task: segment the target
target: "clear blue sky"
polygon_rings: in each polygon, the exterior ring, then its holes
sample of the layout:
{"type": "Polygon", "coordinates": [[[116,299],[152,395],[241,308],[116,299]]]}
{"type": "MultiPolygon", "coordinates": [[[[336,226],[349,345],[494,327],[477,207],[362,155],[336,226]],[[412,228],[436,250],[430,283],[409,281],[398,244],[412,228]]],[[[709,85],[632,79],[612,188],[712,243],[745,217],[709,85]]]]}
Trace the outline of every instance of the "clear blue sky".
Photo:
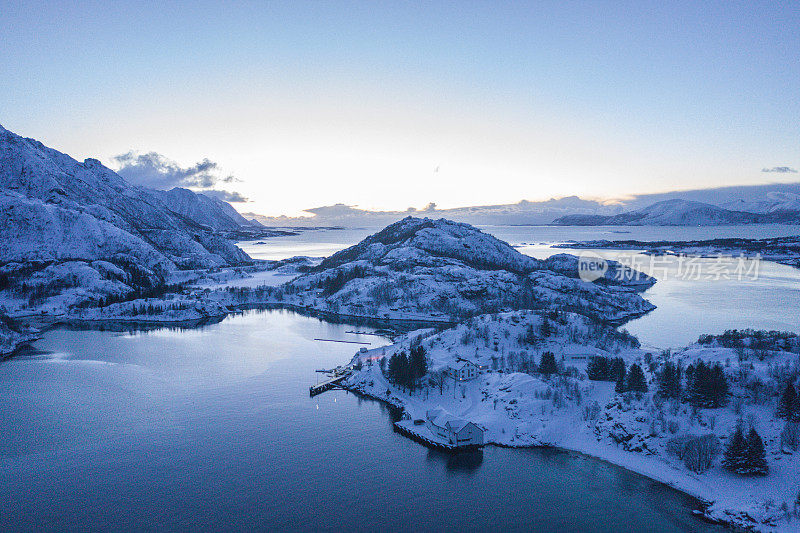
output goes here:
{"type": "Polygon", "coordinates": [[[800,166],[800,5],[796,2],[298,2],[0,2],[0,124],[17,133],[32,137],[79,158],[93,156],[110,163],[113,156],[131,150],[156,151],[186,166],[207,157],[241,180],[235,187],[254,201],[238,207],[270,214],[295,213],[306,207],[341,202],[375,208],[421,207],[431,200],[443,206],[510,202],[574,194],[601,197],[707,186],[798,180],[797,175],[761,173],[762,167],[800,166]]]}

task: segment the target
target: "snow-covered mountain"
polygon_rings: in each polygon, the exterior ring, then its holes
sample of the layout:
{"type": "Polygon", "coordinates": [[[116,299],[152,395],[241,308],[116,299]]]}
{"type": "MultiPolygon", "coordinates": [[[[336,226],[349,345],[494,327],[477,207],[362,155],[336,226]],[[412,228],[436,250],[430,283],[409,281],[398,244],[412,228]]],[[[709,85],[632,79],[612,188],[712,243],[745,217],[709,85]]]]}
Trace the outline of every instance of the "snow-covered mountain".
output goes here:
{"type": "MultiPolygon", "coordinates": [[[[440,218],[477,225],[549,225],[555,220],[574,215],[581,225],[601,223],[608,217],[634,211],[638,212],[652,205],[668,200],[680,200],[711,205],[732,211],[773,214],[768,222],[791,223],[800,223],[800,183],[774,183],[759,185],[735,186],[638,195],[629,198],[604,201],[584,199],[574,196],[538,201],[523,200],[512,204],[475,206],[441,209],[432,204],[422,210],[410,209],[402,211],[370,211],[343,204],[311,208],[305,211],[311,216],[291,217],[269,217],[253,213],[245,214],[270,227],[307,227],[330,226],[357,227],[381,227],[399,220],[408,215],[440,218]]],[[[748,218],[739,217],[746,222],[748,218]]]]}
{"type": "Polygon", "coordinates": [[[787,221],[772,215],[740,211],[733,211],[706,203],[677,199],[672,199],[655,203],[645,208],[610,216],[600,215],[570,215],[556,219],[553,223],[559,225],[581,225],[585,226],[602,225],[642,225],[665,226],[696,225],[713,225],[782,222],[787,221]]]}
{"type": "Polygon", "coordinates": [[[199,224],[207,226],[213,230],[226,231],[235,231],[249,227],[260,227],[259,223],[248,220],[236,211],[231,205],[224,201],[201,193],[196,193],[187,189],[177,187],[167,191],[152,191],[163,200],[170,210],[190,219],[199,224]]]}
{"type": "Polygon", "coordinates": [[[69,302],[76,303],[120,296],[138,290],[147,290],[164,283],[169,273],[177,269],[205,268],[243,264],[251,261],[248,255],[213,230],[223,225],[233,227],[241,222],[234,219],[214,200],[183,190],[166,192],[133,186],[95,159],[87,159],[82,163],[35,140],[21,137],[0,126],[0,273],[4,303],[14,309],[24,302],[70,292],[69,302]]]}
{"type": "Polygon", "coordinates": [[[745,200],[747,199],[739,199],[723,204],[726,209],[758,213],[800,212],[800,194],[773,191],[766,194],[764,198],[745,200]]]}
{"type": "Polygon", "coordinates": [[[458,321],[466,316],[504,309],[535,308],[570,309],[608,323],[620,323],[654,309],[637,291],[650,287],[655,280],[611,261],[604,277],[593,284],[580,280],[577,257],[561,254],[542,261],[522,254],[508,244],[469,225],[442,219],[436,220],[408,217],[389,226],[352,247],[332,255],[310,272],[275,290],[271,295],[286,303],[351,315],[396,318],[441,318],[458,321]]]}

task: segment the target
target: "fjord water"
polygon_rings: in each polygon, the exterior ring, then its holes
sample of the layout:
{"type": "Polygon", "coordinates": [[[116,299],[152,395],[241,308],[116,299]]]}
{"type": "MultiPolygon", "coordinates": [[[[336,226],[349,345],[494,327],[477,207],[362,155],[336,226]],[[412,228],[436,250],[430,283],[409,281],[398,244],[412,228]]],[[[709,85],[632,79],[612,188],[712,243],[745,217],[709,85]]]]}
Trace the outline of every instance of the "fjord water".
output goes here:
{"type": "Polygon", "coordinates": [[[143,333],[53,329],[34,345],[37,351],[0,363],[0,412],[3,431],[0,441],[0,477],[4,494],[0,501],[0,529],[36,531],[93,530],[405,530],[698,531],[711,527],[690,515],[697,503],[680,493],[622,469],[580,455],[547,450],[487,448],[483,452],[451,455],[429,450],[392,431],[392,413],[379,402],[361,399],[343,391],[331,391],[310,399],[307,388],[316,379],[314,370],[346,362],[360,345],[315,341],[322,338],[386,344],[383,338],[347,332],[371,328],[337,325],[283,311],[252,311],[193,330],[163,328],[143,333]]]}

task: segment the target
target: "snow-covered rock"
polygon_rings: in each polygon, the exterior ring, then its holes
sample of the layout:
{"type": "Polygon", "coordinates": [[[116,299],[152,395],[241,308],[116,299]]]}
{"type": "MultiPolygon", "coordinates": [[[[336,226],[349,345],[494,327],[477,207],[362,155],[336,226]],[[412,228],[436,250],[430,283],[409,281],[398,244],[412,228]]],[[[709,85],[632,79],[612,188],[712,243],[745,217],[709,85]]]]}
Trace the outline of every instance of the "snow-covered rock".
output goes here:
{"type": "MultiPolygon", "coordinates": [[[[75,216],[89,217],[116,227],[125,233],[118,238],[142,241],[177,265],[223,265],[249,261],[247,255],[227,241],[213,239],[198,221],[172,210],[159,191],[129,185],[119,176],[96,160],[88,159],[81,163],[32,139],[23,138],[0,127],[0,190],[16,193],[17,197],[74,212],[75,216]]],[[[31,233],[39,232],[44,240],[48,238],[49,220],[40,220],[32,213],[30,218],[17,224],[27,223],[31,233]]],[[[105,237],[102,229],[89,228],[93,225],[86,219],[83,241],[102,242],[105,237]]],[[[61,255],[70,254],[70,247],[66,246],[61,255]]],[[[73,242],[73,246],[85,246],[86,242],[73,242]]],[[[29,241],[32,236],[29,232],[25,240],[29,241]]],[[[102,259],[100,254],[92,259],[102,259]]]]}
{"type": "Polygon", "coordinates": [[[800,212],[800,194],[790,192],[774,191],[770,191],[763,198],[749,199],[739,199],[733,200],[722,205],[725,209],[757,213],[800,212]]]}
{"type": "Polygon", "coordinates": [[[733,257],[758,258],[800,268],[800,236],[789,236],[760,239],[732,238],[722,238],[705,240],[683,241],[658,241],[612,240],[570,241],[552,246],[556,248],[606,249],[621,250],[636,250],[648,255],[676,255],[711,258],[724,256],[733,257]]]}
{"type": "Polygon", "coordinates": [[[149,323],[168,323],[193,322],[223,317],[230,312],[227,308],[215,302],[202,299],[189,299],[177,297],[166,299],[160,298],[142,299],[116,303],[107,306],[84,309],[78,308],[71,310],[68,319],[77,322],[126,322],[149,323]]]}

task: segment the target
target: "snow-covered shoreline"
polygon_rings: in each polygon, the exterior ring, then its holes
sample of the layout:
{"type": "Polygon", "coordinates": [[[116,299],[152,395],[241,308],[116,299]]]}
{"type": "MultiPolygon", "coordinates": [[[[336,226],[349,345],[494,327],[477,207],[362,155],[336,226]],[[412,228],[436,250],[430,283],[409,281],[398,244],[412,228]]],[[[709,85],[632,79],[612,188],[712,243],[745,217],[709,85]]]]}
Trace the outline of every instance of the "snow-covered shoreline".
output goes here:
{"type": "MultiPolygon", "coordinates": [[[[567,316],[564,323],[551,322],[551,340],[526,349],[537,354],[553,349],[562,356],[562,375],[545,377],[531,370],[521,371],[528,363],[517,350],[523,343],[515,339],[531,324],[542,326],[532,311],[482,317],[442,332],[413,332],[399,338],[394,345],[357,353],[350,363],[355,369],[344,385],[348,390],[402,409],[405,419],[424,421],[428,411],[439,407],[485,428],[487,445],[510,447],[553,447],[594,457],[645,476],[708,503],[703,512],[706,519],[766,531],[791,531],[792,526],[781,502],[788,503],[789,513],[797,492],[800,469],[797,452],[782,450],[777,438],[783,423],[774,419],[773,399],[753,401],[748,390],[752,379],[740,380],[742,374],[765,380],[780,363],[787,369],[800,367],[800,359],[795,352],[773,352],[763,363],[757,358],[727,367],[734,393],[728,408],[691,410],[686,404],[663,402],[652,392],[656,385],[656,373],[646,369],[651,392],[641,395],[615,393],[613,383],[585,379],[585,359],[574,358],[577,346],[594,346],[594,353],[622,358],[629,363],[639,362],[644,368],[653,355],[623,338],[602,340],[604,332],[575,315],[567,316]],[[757,426],[766,444],[770,474],[762,478],[737,476],[718,465],[700,474],[691,471],[667,450],[670,439],[682,435],[714,434],[724,442],[740,418],[757,426]],[[379,360],[409,349],[413,345],[426,347],[430,364],[425,381],[414,391],[389,381],[379,360]],[[486,368],[475,380],[461,383],[447,377],[443,387],[436,381],[441,371],[462,357],[486,368]],[[508,368],[493,368],[495,358],[508,368]],[[478,338],[468,337],[470,330],[479,332],[478,338]]],[[[688,365],[699,360],[720,361],[736,358],[735,350],[714,345],[694,345],[669,357],[688,365]]]]}
{"type": "MultiPolygon", "coordinates": [[[[741,525],[708,512],[708,508],[714,503],[709,500],[705,491],[691,483],[683,483],[672,477],[663,475],[657,468],[648,468],[641,464],[633,464],[623,456],[609,453],[603,454],[593,447],[566,443],[526,443],[488,442],[484,445],[502,448],[529,449],[554,449],[566,452],[577,453],[593,460],[601,461],[648,478],[685,494],[697,500],[701,505],[700,516],[713,523],[718,523],[736,526],[741,525]]],[[[398,397],[383,397],[369,392],[355,385],[344,383],[341,387],[346,390],[365,399],[379,402],[393,409],[403,412],[405,406],[398,397]]],[[[409,434],[405,435],[428,447],[432,445],[409,434]]],[[[443,447],[437,447],[441,449],[448,449],[443,447]]]]}

